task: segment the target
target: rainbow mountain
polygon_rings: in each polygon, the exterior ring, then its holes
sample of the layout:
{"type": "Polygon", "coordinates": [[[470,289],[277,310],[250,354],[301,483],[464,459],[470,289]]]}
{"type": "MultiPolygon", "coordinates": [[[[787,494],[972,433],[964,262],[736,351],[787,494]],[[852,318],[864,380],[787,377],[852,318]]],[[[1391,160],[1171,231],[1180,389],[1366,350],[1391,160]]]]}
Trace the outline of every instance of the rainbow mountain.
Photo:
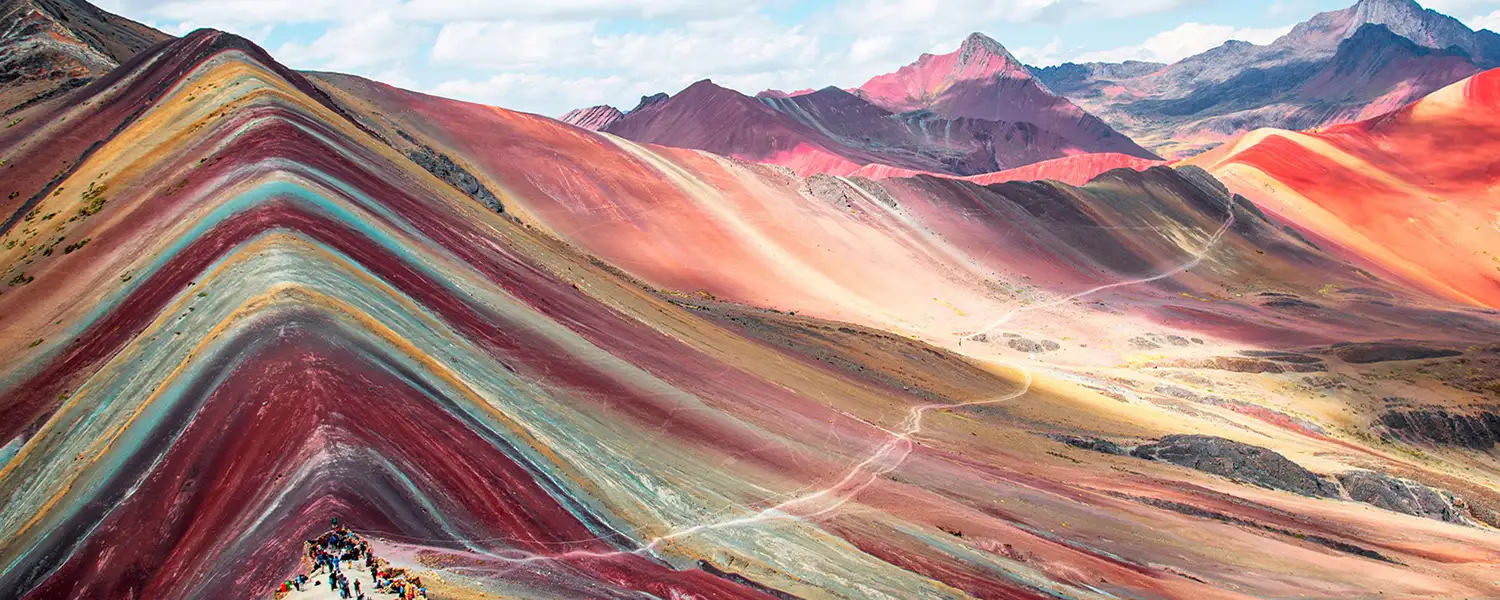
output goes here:
{"type": "Polygon", "coordinates": [[[1500,430],[1485,399],[1499,378],[1496,313],[1371,271],[1351,249],[1276,218],[1197,167],[1112,170],[1079,187],[1055,181],[990,183],[923,175],[882,179],[812,175],[690,150],[642,144],[531,115],[427,96],[348,76],[291,72],[245,39],[203,29],[140,52],[103,76],[17,110],[0,140],[0,189],[6,189],[0,416],[0,591],[21,598],[264,598],[301,566],[301,545],[335,516],[431,583],[432,597],[1056,598],[1309,596],[1470,597],[1491,593],[1500,547],[1493,447],[1500,430]]]}

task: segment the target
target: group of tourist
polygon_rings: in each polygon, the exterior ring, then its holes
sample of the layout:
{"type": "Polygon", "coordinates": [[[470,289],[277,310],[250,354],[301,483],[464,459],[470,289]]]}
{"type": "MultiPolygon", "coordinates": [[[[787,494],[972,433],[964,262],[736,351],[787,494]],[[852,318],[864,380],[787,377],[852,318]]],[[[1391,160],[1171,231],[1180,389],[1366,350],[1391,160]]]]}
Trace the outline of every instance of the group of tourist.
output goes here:
{"type": "Polygon", "coordinates": [[[369,543],[333,519],[330,531],[305,543],[306,553],[312,564],[311,575],[300,574],[282,583],[277,599],[283,597],[294,591],[302,591],[310,585],[321,586],[326,581],[330,589],[346,600],[372,600],[390,595],[401,600],[426,600],[426,590],[419,577],[408,574],[405,569],[390,566],[386,560],[377,558],[371,551],[369,543]],[[346,576],[345,569],[354,569],[368,572],[375,585],[373,590],[362,590],[361,581],[346,576]]]}

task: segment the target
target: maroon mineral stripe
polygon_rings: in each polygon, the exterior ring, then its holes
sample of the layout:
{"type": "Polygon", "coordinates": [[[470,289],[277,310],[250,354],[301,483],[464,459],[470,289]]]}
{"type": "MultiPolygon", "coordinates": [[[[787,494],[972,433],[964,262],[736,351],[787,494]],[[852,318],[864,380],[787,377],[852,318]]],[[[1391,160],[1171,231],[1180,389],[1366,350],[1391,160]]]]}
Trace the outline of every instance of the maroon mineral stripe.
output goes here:
{"type": "MultiPolygon", "coordinates": [[[[334,450],[331,466],[289,499],[299,509],[280,512],[283,519],[322,517],[334,507],[315,508],[331,496],[347,522],[360,518],[365,525],[430,539],[443,536],[435,527],[407,530],[410,520],[398,516],[412,504],[380,495],[362,475],[371,466],[338,450],[372,449],[397,466],[437,507],[445,521],[456,521],[466,535],[493,549],[516,547],[542,554],[574,549],[611,551],[556,502],[513,459],[443,409],[427,392],[411,387],[403,377],[370,360],[371,350],[335,340],[339,332],[312,317],[265,323],[265,330],[241,332],[247,341],[238,358],[221,362],[229,377],[205,390],[202,408],[186,417],[185,431],[169,445],[140,488],[104,515],[104,521],[44,584],[27,595],[32,598],[99,597],[183,597],[192,592],[211,591],[213,597],[256,597],[268,591],[301,549],[283,537],[234,529],[270,509],[292,474],[318,449],[334,450]],[[248,536],[249,546],[226,543],[248,536]]],[[[665,590],[675,584],[731,597],[762,597],[755,590],[700,573],[680,573],[633,555],[573,563],[600,578],[640,590],[665,590]]],[[[284,522],[271,522],[272,531],[290,526],[284,522]]]]}

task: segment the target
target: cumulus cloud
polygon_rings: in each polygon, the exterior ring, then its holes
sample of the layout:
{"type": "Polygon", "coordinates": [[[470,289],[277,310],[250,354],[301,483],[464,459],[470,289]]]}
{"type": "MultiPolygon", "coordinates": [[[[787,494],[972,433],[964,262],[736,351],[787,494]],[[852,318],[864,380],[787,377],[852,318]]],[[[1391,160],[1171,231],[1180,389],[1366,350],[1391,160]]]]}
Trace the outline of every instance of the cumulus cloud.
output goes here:
{"type": "Polygon", "coordinates": [[[473,0],[409,0],[404,6],[405,14],[414,19],[445,21],[566,20],[581,21],[609,18],[677,19],[686,20],[712,18],[743,12],[753,6],[752,0],[716,0],[709,2],[698,0],[548,0],[544,2],[477,2],[473,0]]]}
{"type": "Polygon", "coordinates": [[[864,34],[885,34],[907,32],[919,32],[940,37],[971,32],[976,23],[1063,21],[1122,18],[1165,12],[1190,4],[1195,0],[1135,0],[1127,2],[1116,0],[848,0],[837,5],[834,11],[835,19],[825,24],[832,28],[848,27],[864,34]]]}
{"type": "Polygon", "coordinates": [[[1494,31],[1500,31],[1500,0],[1427,0],[1421,3],[1426,7],[1455,17],[1473,30],[1487,29],[1494,31]]]}
{"type": "Polygon", "coordinates": [[[1500,9],[1483,16],[1477,16],[1465,20],[1466,24],[1475,29],[1487,29],[1493,31],[1500,31],[1500,9]]]}
{"type": "Polygon", "coordinates": [[[354,70],[358,71],[378,66],[389,68],[392,63],[399,63],[414,55],[425,43],[428,34],[422,28],[396,21],[388,11],[379,11],[362,18],[330,27],[326,32],[307,45],[290,42],[282,45],[275,53],[281,60],[294,64],[315,64],[325,69],[354,70]]]}
{"type": "Polygon", "coordinates": [[[1060,37],[1055,37],[1042,47],[1033,47],[1025,46],[1012,49],[1012,55],[1026,64],[1042,66],[1059,64],[1067,61],[1067,54],[1060,37]]]}
{"type": "Polygon", "coordinates": [[[559,106],[581,107],[608,103],[632,95],[645,95],[662,90],[662,83],[631,79],[617,75],[602,77],[564,77],[541,73],[502,73],[481,79],[459,79],[441,83],[424,91],[436,95],[555,116],[559,106]]]}
{"type": "Polygon", "coordinates": [[[571,22],[527,23],[516,21],[487,22],[464,21],[443,25],[431,49],[431,61],[452,65],[495,70],[536,70],[544,68],[563,68],[589,60],[594,51],[593,37],[595,26],[594,22],[571,22]]]}
{"type": "Polygon", "coordinates": [[[1138,44],[1106,50],[1083,53],[1074,58],[1072,62],[1119,62],[1130,60],[1170,63],[1202,52],[1218,46],[1229,40],[1240,40],[1262,45],[1270,43],[1290,31],[1292,26],[1258,29],[1189,22],[1157,34],[1138,44]]]}
{"type": "Polygon", "coordinates": [[[234,25],[355,20],[372,13],[394,9],[400,5],[400,0],[116,0],[102,5],[109,9],[110,4],[122,9],[138,11],[162,20],[210,23],[217,27],[234,25]]]}

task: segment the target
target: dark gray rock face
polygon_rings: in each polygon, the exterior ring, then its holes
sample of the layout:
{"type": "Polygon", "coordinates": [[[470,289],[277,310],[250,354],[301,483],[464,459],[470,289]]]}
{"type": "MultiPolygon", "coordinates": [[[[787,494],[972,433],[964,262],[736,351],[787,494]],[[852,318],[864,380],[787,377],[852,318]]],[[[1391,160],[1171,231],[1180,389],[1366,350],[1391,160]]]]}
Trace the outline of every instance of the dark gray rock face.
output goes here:
{"type": "Polygon", "coordinates": [[[1339,479],[1350,499],[1395,512],[1453,523],[1469,524],[1470,520],[1465,515],[1462,501],[1445,492],[1414,482],[1371,471],[1353,471],[1340,474],[1339,479]]]}
{"type": "Polygon", "coordinates": [[[445,154],[437,152],[429,146],[421,145],[418,148],[406,151],[406,155],[414,162],[426,170],[497,213],[505,213],[504,207],[500,200],[468,171],[454,162],[445,154]]]}
{"type": "Polygon", "coordinates": [[[1347,362],[1359,364],[1365,364],[1381,362],[1413,360],[1459,356],[1462,352],[1455,350],[1433,348],[1410,344],[1371,342],[1369,343],[1351,343],[1337,344],[1330,348],[1329,353],[1347,362]]]}
{"type": "Polygon", "coordinates": [[[1061,434],[1054,434],[1047,436],[1052,439],[1076,448],[1113,455],[1126,455],[1125,450],[1115,443],[1111,441],[1099,438],[1061,434]]]}
{"type": "Polygon", "coordinates": [[[1440,409],[1388,411],[1381,416],[1380,423],[1398,437],[1408,441],[1421,442],[1463,447],[1475,450],[1489,450],[1500,442],[1500,413],[1482,412],[1472,415],[1448,412],[1440,409]]]}
{"type": "Polygon", "coordinates": [[[1276,452],[1265,448],[1213,436],[1199,435],[1170,435],[1154,443],[1138,447],[1130,453],[1136,457],[1167,462],[1266,487],[1310,496],[1334,498],[1339,496],[1337,485],[1307,470],[1276,452]]]}
{"type": "Polygon", "coordinates": [[[647,96],[642,96],[640,102],[628,112],[633,113],[649,107],[663,102],[671,98],[668,93],[660,92],[655,94],[647,96]]]}

